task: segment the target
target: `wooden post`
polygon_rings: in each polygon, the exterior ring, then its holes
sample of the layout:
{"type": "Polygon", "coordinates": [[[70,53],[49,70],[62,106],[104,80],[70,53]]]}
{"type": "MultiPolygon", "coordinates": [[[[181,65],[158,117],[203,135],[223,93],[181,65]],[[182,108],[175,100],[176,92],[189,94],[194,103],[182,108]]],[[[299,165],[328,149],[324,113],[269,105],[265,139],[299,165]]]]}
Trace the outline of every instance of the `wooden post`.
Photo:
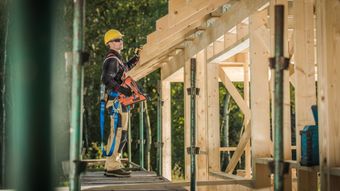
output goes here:
{"type": "Polygon", "coordinates": [[[339,97],[340,93],[340,74],[339,76],[340,66],[339,62],[340,58],[340,2],[337,0],[316,0],[316,7],[317,23],[316,25],[317,33],[318,83],[318,99],[319,131],[320,170],[321,186],[321,190],[334,191],[339,189],[340,185],[340,176],[331,173],[333,168],[340,166],[340,154],[339,150],[340,142],[340,133],[339,129],[340,125],[339,115],[340,111],[340,101],[339,97]]]}
{"type": "Polygon", "coordinates": [[[189,60],[185,62],[184,67],[184,148],[182,148],[186,150],[184,151],[185,159],[185,180],[189,181],[190,179],[190,156],[191,155],[187,154],[186,148],[190,147],[190,95],[188,95],[187,90],[190,86],[190,62],[189,60]]]}
{"type": "Polygon", "coordinates": [[[256,158],[267,158],[271,156],[271,146],[272,144],[270,138],[270,106],[269,101],[270,95],[268,77],[269,71],[268,67],[269,47],[269,30],[264,26],[268,23],[267,14],[267,10],[265,10],[250,16],[250,46],[249,50],[250,54],[250,76],[251,84],[250,82],[251,98],[251,126],[252,132],[251,137],[252,149],[253,177],[256,181],[255,184],[255,188],[271,187],[270,171],[267,165],[254,163],[256,158]]]}
{"type": "MultiPolygon", "coordinates": [[[[220,145],[220,115],[219,110],[220,112],[219,101],[219,93],[218,70],[218,64],[214,63],[207,63],[207,78],[206,82],[207,90],[207,106],[208,122],[207,126],[208,140],[208,170],[211,171],[216,172],[220,171],[220,149],[219,151],[220,145]]],[[[216,177],[212,176],[209,176],[209,180],[216,180],[216,177]]],[[[218,187],[209,187],[209,190],[216,190],[218,187]]]]}
{"type": "MultiPolygon", "coordinates": [[[[249,54],[247,53],[246,52],[245,56],[244,69],[244,99],[248,107],[250,106],[249,98],[250,94],[249,79],[249,54]]],[[[245,177],[249,178],[251,175],[251,156],[250,141],[249,141],[246,146],[245,151],[245,177]]],[[[251,120],[248,118],[244,120],[247,121],[251,120]]]]}
{"type": "MultiPolygon", "coordinates": [[[[208,125],[207,104],[208,103],[207,98],[207,74],[206,53],[206,49],[201,51],[196,55],[197,63],[197,78],[196,76],[197,81],[196,85],[200,90],[199,94],[196,99],[197,101],[196,111],[197,111],[196,123],[197,129],[197,146],[200,147],[201,153],[197,157],[197,180],[208,180],[208,160],[207,153],[209,148],[207,142],[208,133],[207,129],[208,125]]],[[[207,188],[203,186],[202,190],[206,190],[207,188]]]]}
{"type": "Polygon", "coordinates": [[[163,164],[162,168],[163,176],[168,179],[171,180],[171,168],[172,170],[171,161],[171,89],[170,82],[165,80],[162,80],[161,85],[162,85],[161,89],[162,93],[162,99],[163,103],[162,110],[162,131],[163,149],[163,153],[162,164],[163,164]]]}
{"type": "MultiPolygon", "coordinates": [[[[295,33],[294,55],[295,63],[295,102],[296,124],[296,154],[298,163],[301,159],[301,142],[300,131],[307,125],[311,125],[315,124],[311,110],[312,105],[316,104],[315,70],[314,50],[314,23],[313,0],[305,0],[303,1],[298,1],[294,2],[295,33]]],[[[298,186],[298,190],[315,191],[317,190],[317,175],[315,171],[305,171],[301,169],[297,169],[298,186]]]]}

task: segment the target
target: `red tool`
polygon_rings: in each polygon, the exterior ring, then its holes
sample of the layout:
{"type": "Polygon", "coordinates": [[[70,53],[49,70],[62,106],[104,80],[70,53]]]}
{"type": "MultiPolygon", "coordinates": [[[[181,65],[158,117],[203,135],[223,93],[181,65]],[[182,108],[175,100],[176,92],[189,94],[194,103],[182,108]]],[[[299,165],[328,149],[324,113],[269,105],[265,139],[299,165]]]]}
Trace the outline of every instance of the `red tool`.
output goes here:
{"type": "Polygon", "coordinates": [[[132,92],[132,96],[130,96],[128,97],[122,94],[119,94],[119,102],[124,105],[126,106],[146,100],[148,97],[144,92],[133,79],[129,76],[128,77],[127,76],[122,84],[122,86],[127,88],[128,87],[130,88],[132,92]]]}

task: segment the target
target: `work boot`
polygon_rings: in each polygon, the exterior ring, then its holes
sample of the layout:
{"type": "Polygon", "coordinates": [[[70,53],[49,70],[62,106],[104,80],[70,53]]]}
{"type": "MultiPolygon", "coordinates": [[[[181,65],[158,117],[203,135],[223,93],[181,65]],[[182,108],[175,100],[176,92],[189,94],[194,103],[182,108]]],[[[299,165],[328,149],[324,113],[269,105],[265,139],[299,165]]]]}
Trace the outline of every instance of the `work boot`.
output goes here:
{"type": "Polygon", "coordinates": [[[117,169],[115,170],[106,170],[104,174],[105,176],[112,177],[130,177],[131,172],[126,171],[122,169],[117,169]]]}

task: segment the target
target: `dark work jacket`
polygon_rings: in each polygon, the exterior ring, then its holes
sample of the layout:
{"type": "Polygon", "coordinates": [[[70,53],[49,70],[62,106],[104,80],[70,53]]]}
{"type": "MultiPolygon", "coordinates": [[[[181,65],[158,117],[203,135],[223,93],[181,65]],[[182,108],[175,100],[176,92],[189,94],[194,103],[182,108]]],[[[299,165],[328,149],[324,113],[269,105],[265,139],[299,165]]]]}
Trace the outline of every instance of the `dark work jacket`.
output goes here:
{"type": "Polygon", "coordinates": [[[110,49],[110,50],[107,54],[102,67],[102,74],[101,79],[103,83],[106,87],[106,90],[112,90],[117,91],[120,86],[123,82],[124,78],[126,77],[126,73],[130,70],[137,64],[139,60],[139,56],[136,55],[131,59],[127,62],[124,62],[123,58],[122,57],[117,51],[113,50],[110,49]]]}

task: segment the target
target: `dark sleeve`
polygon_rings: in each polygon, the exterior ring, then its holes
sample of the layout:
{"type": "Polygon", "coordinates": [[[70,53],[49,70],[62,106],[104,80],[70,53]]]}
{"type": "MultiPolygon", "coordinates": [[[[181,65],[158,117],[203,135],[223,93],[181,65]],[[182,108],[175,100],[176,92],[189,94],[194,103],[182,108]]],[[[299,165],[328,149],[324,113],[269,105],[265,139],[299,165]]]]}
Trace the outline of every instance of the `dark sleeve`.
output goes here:
{"type": "Polygon", "coordinates": [[[114,79],[118,72],[119,68],[119,64],[116,58],[110,58],[106,60],[103,65],[102,82],[104,83],[107,89],[112,89],[116,90],[119,88],[120,84],[114,80],[114,79]]]}
{"type": "Polygon", "coordinates": [[[138,62],[140,57],[137,55],[135,55],[135,56],[131,58],[128,62],[127,62],[124,64],[129,67],[128,68],[130,71],[138,62]]]}

